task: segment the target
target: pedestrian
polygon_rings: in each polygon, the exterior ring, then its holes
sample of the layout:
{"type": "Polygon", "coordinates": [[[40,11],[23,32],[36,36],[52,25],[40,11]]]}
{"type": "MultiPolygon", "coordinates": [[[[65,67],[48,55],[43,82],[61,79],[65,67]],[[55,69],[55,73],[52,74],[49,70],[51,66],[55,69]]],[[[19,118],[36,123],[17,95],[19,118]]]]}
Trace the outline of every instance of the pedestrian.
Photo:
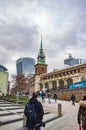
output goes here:
{"type": "Polygon", "coordinates": [[[2,99],[3,94],[0,89],[0,99],[2,99]]]}
{"type": "Polygon", "coordinates": [[[48,98],[48,103],[51,103],[50,99],[50,95],[49,92],[47,96],[48,98]]]}
{"type": "MultiPolygon", "coordinates": [[[[34,92],[32,95],[32,96],[29,101],[29,104],[34,104],[36,115],[37,113],[37,118],[35,122],[34,124],[34,122],[27,118],[27,122],[26,125],[28,128],[28,130],[34,130],[32,129],[37,130],[41,130],[42,122],[43,117],[44,113],[43,107],[41,103],[41,101],[40,103],[37,99],[38,95],[38,93],[34,92]]],[[[25,115],[26,115],[26,114],[25,113],[25,115]]]]}
{"type": "Polygon", "coordinates": [[[45,102],[45,95],[43,91],[40,91],[40,96],[42,100],[42,102],[45,102]]]}
{"type": "Polygon", "coordinates": [[[57,94],[55,93],[53,98],[54,98],[56,104],[57,97],[57,94]]]}
{"type": "Polygon", "coordinates": [[[82,122],[82,126],[83,130],[86,130],[86,94],[81,101],[79,103],[80,107],[79,105],[78,116],[78,122],[79,126],[81,126],[81,122],[82,122]]]}
{"type": "Polygon", "coordinates": [[[74,94],[72,94],[71,97],[72,105],[75,105],[75,98],[76,98],[74,94]]]}

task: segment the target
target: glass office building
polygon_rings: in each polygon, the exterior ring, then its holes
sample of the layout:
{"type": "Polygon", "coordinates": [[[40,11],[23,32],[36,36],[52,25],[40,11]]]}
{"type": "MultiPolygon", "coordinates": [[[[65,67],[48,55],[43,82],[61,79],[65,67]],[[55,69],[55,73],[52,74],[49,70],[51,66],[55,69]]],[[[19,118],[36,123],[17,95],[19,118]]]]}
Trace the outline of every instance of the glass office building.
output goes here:
{"type": "Polygon", "coordinates": [[[34,69],[35,64],[35,60],[33,58],[23,57],[25,58],[20,58],[16,61],[17,75],[25,74],[26,75],[33,75],[35,72],[35,67],[34,69]]]}

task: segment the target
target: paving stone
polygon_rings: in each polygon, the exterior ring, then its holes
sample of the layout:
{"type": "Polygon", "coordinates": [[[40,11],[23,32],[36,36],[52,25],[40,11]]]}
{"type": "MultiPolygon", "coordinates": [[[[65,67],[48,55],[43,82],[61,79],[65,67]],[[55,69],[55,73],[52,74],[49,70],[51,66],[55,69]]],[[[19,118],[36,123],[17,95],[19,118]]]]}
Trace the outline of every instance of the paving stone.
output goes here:
{"type": "MultiPolygon", "coordinates": [[[[64,115],[60,118],[53,120],[50,122],[46,123],[46,127],[43,128],[43,126],[41,130],[77,130],[78,128],[77,118],[77,114],[79,106],[78,102],[77,104],[76,102],[74,107],[69,100],[68,102],[66,101],[57,100],[57,102],[56,104],[52,98],[50,105],[48,102],[48,99],[45,99],[45,103],[42,103],[46,112],[47,112],[48,109],[55,109],[53,110],[57,109],[58,111],[58,104],[59,102],[62,106],[62,115],[64,115]]],[[[5,125],[0,127],[0,130],[3,130],[11,128],[9,129],[11,130],[23,130],[25,129],[21,126],[23,126],[23,121],[19,121],[17,122],[5,125]]],[[[48,114],[44,115],[44,119],[42,120],[47,121],[45,120],[52,118],[50,117],[54,117],[57,115],[55,114],[51,113],[53,114],[48,114]]],[[[8,110],[12,112],[15,110],[8,110]]],[[[20,115],[19,113],[19,116],[23,116],[23,114],[20,115]]],[[[14,111],[17,112],[19,111],[14,111]]]]}

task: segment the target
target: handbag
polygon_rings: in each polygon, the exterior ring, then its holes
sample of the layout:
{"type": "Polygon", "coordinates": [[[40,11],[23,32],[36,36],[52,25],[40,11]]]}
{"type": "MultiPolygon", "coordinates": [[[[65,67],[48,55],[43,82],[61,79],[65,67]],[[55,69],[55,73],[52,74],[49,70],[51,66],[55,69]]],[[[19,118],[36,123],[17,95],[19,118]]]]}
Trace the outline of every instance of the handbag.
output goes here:
{"type": "Polygon", "coordinates": [[[79,126],[79,130],[82,130],[82,127],[80,123],[79,126]]]}

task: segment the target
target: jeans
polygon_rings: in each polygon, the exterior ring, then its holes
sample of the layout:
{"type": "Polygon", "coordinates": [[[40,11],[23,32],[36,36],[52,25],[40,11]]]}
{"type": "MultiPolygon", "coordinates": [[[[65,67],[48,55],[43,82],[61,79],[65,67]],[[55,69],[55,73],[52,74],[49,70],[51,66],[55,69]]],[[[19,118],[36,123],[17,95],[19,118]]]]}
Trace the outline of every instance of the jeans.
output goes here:
{"type": "Polygon", "coordinates": [[[28,130],[41,130],[41,128],[39,127],[34,128],[30,127],[28,127],[28,130]]]}

